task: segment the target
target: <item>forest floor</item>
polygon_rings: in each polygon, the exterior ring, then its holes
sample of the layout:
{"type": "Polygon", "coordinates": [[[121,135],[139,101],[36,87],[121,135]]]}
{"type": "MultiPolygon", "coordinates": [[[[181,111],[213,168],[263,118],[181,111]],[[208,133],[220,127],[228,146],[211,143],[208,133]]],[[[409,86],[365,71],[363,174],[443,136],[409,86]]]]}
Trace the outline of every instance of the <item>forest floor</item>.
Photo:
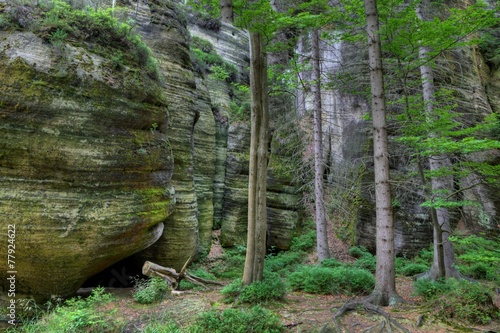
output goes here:
{"type": "MultiPolygon", "coordinates": [[[[134,301],[131,289],[116,289],[112,292],[118,296],[118,300],[112,303],[129,323],[124,332],[129,333],[137,332],[146,325],[149,319],[165,315],[174,319],[180,327],[188,326],[194,322],[200,313],[213,309],[221,311],[234,305],[224,303],[220,289],[215,289],[204,291],[188,291],[178,294],[173,294],[159,304],[148,306],[141,305],[134,301]]],[[[287,331],[292,333],[305,332],[335,332],[333,320],[336,310],[353,298],[346,295],[326,295],[310,294],[302,292],[289,292],[284,301],[262,305],[279,315],[282,323],[287,327],[287,331]]],[[[413,294],[413,280],[409,277],[397,277],[396,286],[398,294],[409,303],[392,307],[384,307],[383,310],[410,332],[414,333],[427,332],[437,333],[458,332],[491,332],[500,333],[500,322],[495,322],[485,326],[467,324],[456,321],[446,321],[437,317],[420,296],[416,298],[413,294]]],[[[393,332],[389,330],[383,330],[381,325],[384,321],[384,317],[360,309],[355,311],[349,312],[340,319],[343,329],[348,333],[370,332],[370,328],[374,328],[373,332],[393,332]],[[380,328],[376,329],[378,324],[380,328]]],[[[215,231],[214,236],[215,241],[208,256],[209,266],[215,266],[223,258],[224,250],[218,243],[219,234],[215,231]]],[[[329,240],[330,248],[336,249],[335,257],[345,261],[353,260],[348,253],[348,247],[336,238],[332,236],[329,240]]],[[[494,303],[500,308],[500,295],[495,295],[494,303]]],[[[313,263],[315,257],[312,252],[307,260],[313,263]]],[[[228,284],[232,281],[221,281],[228,284]]]]}
{"type": "MultiPolygon", "coordinates": [[[[220,289],[215,289],[204,291],[189,291],[171,295],[160,303],[147,306],[139,304],[132,298],[132,289],[115,289],[111,291],[117,296],[117,301],[109,305],[117,308],[116,314],[121,314],[128,323],[124,333],[131,333],[139,331],[147,324],[149,319],[166,315],[171,318],[181,327],[186,327],[193,323],[200,313],[213,309],[222,311],[235,305],[224,303],[220,289]]],[[[326,295],[310,294],[302,292],[289,292],[284,301],[262,305],[278,314],[288,333],[311,332],[331,333],[335,332],[333,319],[336,310],[353,298],[346,295],[326,295]]],[[[398,294],[409,303],[396,306],[381,308],[411,333],[429,332],[435,333],[464,332],[500,333],[500,322],[493,322],[488,325],[473,325],[457,321],[447,321],[436,316],[423,298],[414,296],[413,289],[413,280],[409,277],[397,277],[396,286],[398,294]]],[[[388,329],[383,317],[363,309],[349,312],[341,318],[340,322],[345,333],[378,332],[400,332],[396,330],[388,329]]],[[[349,247],[334,237],[329,238],[330,248],[335,249],[334,257],[347,262],[353,259],[348,253],[349,247]]],[[[222,259],[224,250],[218,243],[218,232],[214,232],[215,241],[208,256],[209,266],[215,266],[222,259]]],[[[500,295],[496,294],[494,300],[495,306],[500,307],[500,295]]],[[[307,260],[314,263],[315,256],[313,252],[307,260]]],[[[232,281],[220,281],[228,285],[232,281]]]]}
{"type": "MultiPolygon", "coordinates": [[[[136,332],[146,325],[151,318],[167,315],[177,322],[180,327],[187,326],[192,323],[200,313],[212,309],[223,310],[233,305],[223,303],[220,290],[196,291],[189,291],[171,296],[159,303],[148,306],[141,305],[134,301],[131,289],[115,289],[110,291],[117,296],[117,300],[108,305],[117,309],[116,314],[129,323],[123,332],[129,333],[136,332]]],[[[290,292],[283,302],[264,305],[278,315],[289,332],[320,332],[322,328],[327,332],[336,332],[333,330],[325,330],[324,327],[333,327],[333,318],[335,311],[350,299],[343,295],[315,295],[298,292],[290,292]]],[[[494,322],[486,326],[474,325],[453,321],[446,322],[434,316],[431,309],[427,308],[423,300],[412,296],[412,278],[402,277],[397,279],[397,289],[399,294],[411,303],[392,307],[385,307],[382,309],[410,332],[430,332],[435,333],[458,332],[500,332],[500,322],[494,322]]],[[[365,332],[370,328],[381,324],[385,319],[380,316],[360,309],[346,314],[341,319],[342,327],[350,333],[358,333],[365,332]]],[[[500,296],[496,294],[495,301],[496,305],[500,307],[500,296]]],[[[391,332],[379,328],[374,332],[391,332]]]]}
{"type": "MultiPolygon", "coordinates": [[[[173,321],[181,330],[195,323],[201,313],[212,310],[222,311],[232,307],[238,308],[249,307],[248,305],[225,303],[220,287],[207,290],[188,290],[180,292],[173,292],[160,302],[147,305],[139,303],[133,298],[133,288],[105,288],[115,296],[114,300],[99,307],[96,312],[111,314],[112,322],[119,323],[119,333],[134,333],[144,331],[151,322],[160,321],[173,321]]],[[[284,301],[261,304],[261,306],[270,310],[278,315],[287,332],[294,333],[302,332],[321,333],[331,333],[336,332],[333,319],[337,310],[352,299],[350,295],[322,295],[288,291],[284,301]]],[[[391,318],[399,323],[410,333],[428,332],[432,333],[465,332],[500,333],[500,320],[486,325],[474,325],[456,320],[445,320],[437,315],[438,311],[425,302],[423,298],[414,295],[412,277],[397,276],[396,281],[397,292],[407,303],[396,306],[382,308],[391,318]]],[[[388,326],[385,317],[359,308],[355,311],[348,312],[339,319],[344,333],[403,332],[388,326]]],[[[218,244],[218,234],[214,233],[215,242],[209,254],[200,266],[208,271],[212,267],[223,266],[225,250],[218,244]]],[[[331,248],[337,249],[333,255],[346,263],[354,260],[349,254],[347,246],[333,237],[330,241],[331,248]]],[[[314,264],[315,258],[314,253],[310,253],[306,260],[308,264],[314,264]]],[[[497,292],[493,300],[496,306],[500,308],[500,296],[497,292]]],[[[80,289],[79,295],[90,295],[91,288],[85,290],[80,289]]],[[[230,284],[231,280],[219,281],[225,285],[230,284]]],[[[0,322],[0,332],[4,331],[0,322]]],[[[32,330],[28,332],[40,332],[32,330]]]]}

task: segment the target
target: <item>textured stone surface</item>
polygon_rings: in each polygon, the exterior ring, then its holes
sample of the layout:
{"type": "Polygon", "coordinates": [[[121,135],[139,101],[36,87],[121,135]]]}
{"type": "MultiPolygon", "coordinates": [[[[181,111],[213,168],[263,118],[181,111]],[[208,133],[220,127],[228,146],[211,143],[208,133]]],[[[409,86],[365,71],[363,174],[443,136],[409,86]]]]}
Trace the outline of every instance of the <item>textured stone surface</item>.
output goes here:
{"type": "MultiPolygon", "coordinates": [[[[0,32],[0,176],[1,225],[16,224],[16,290],[19,296],[27,294],[40,298],[73,293],[85,279],[117,261],[151,245],[162,233],[164,220],[172,213],[174,201],[171,183],[173,161],[168,135],[163,129],[168,120],[167,99],[158,84],[142,76],[136,77],[131,68],[120,73],[112,72],[111,60],[95,55],[83,47],[63,46],[62,55],[30,32],[0,32]],[[153,123],[160,124],[157,130],[151,129],[153,123]]],[[[6,259],[0,262],[0,288],[5,288],[6,259]]],[[[6,232],[2,232],[2,248],[6,254],[6,232]]]]}
{"type": "Polygon", "coordinates": [[[167,132],[169,137],[174,160],[174,170],[172,181],[175,191],[176,206],[174,211],[165,222],[165,228],[162,236],[153,246],[135,256],[139,264],[149,260],[166,267],[172,267],[179,270],[189,257],[197,254],[199,242],[198,226],[198,204],[195,190],[193,153],[195,120],[200,114],[197,103],[196,81],[192,71],[188,46],[189,35],[185,26],[179,17],[174,5],[170,1],[162,0],[153,0],[146,4],[141,2],[137,7],[137,14],[139,30],[145,41],[151,48],[158,61],[162,73],[165,77],[165,93],[169,102],[171,112],[167,132]]]}
{"type": "MultiPolygon", "coordinates": [[[[355,187],[356,191],[349,190],[350,200],[346,200],[350,213],[346,215],[350,218],[347,228],[356,233],[355,242],[375,251],[375,218],[371,137],[369,123],[363,121],[363,115],[369,111],[367,103],[363,98],[336,91],[325,91],[323,95],[326,124],[325,131],[330,169],[331,191],[336,191],[331,186],[339,185],[343,188],[355,187]],[[347,184],[342,182],[343,177],[350,180],[347,184]]],[[[476,48],[464,48],[446,54],[445,58],[439,62],[436,72],[436,83],[454,91],[454,99],[457,104],[456,112],[464,115],[463,122],[469,125],[482,120],[487,115],[499,110],[498,70],[489,69],[476,48]]],[[[397,254],[413,255],[422,248],[428,246],[432,239],[432,224],[428,210],[419,206],[425,201],[417,174],[416,165],[405,152],[403,147],[395,141],[393,127],[389,124],[390,148],[391,157],[390,161],[395,223],[395,250],[397,254]]],[[[497,191],[482,184],[464,192],[464,198],[478,202],[479,206],[466,207],[463,214],[454,214],[454,222],[461,218],[467,226],[480,225],[491,228],[497,220],[499,205],[497,191]]],[[[350,64],[356,61],[362,62],[360,49],[341,43],[324,47],[323,56],[327,64],[342,64],[340,67],[333,65],[328,69],[333,72],[338,68],[350,68],[350,64]]],[[[498,152],[492,151],[474,156],[473,159],[489,161],[493,164],[498,163],[498,152]]],[[[361,70],[350,73],[356,75],[356,84],[360,86],[359,90],[368,83],[366,77],[361,70]]],[[[465,188],[478,182],[477,176],[472,174],[460,181],[465,188]]],[[[305,109],[311,109],[310,97],[306,94],[299,94],[305,109]]],[[[337,207],[337,214],[344,208],[337,207]]],[[[394,90],[388,90],[388,94],[394,94],[394,90]]],[[[393,100],[400,96],[390,95],[393,100]]]]}
{"type": "Polygon", "coordinates": [[[248,124],[244,123],[234,123],[229,126],[228,131],[226,169],[224,201],[222,216],[222,223],[220,241],[222,246],[227,246],[242,245],[246,244],[247,216],[248,208],[248,171],[249,155],[250,129],[248,124]]]}
{"type": "MultiPolygon", "coordinates": [[[[219,227],[223,220],[223,209],[225,197],[226,167],[228,136],[228,131],[231,103],[231,87],[227,82],[219,80],[207,75],[204,79],[204,83],[209,91],[210,101],[216,128],[215,169],[213,189],[214,221],[219,227]]],[[[249,64],[248,47],[248,36],[246,32],[237,29],[230,24],[222,23],[221,28],[217,32],[201,28],[195,25],[190,25],[189,30],[192,36],[198,37],[208,41],[213,45],[217,53],[238,69],[237,81],[245,80],[247,75],[241,73],[247,73],[249,64]]]]}
{"type": "Polygon", "coordinates": [[[189,30],[192,35],[209,41],[214,47],[219,55],[223,57],[225,61],[229,62],[237,68],[239,74],[237,78],[238,81],[248,81],[248,76],[249,66],[248,35],[245,31],[236,28],[229,24],[222,22],[219,30],[217,31],[207,30],[195,25],[190,25],[189,30]]]}
{"type": "Polygon", "coordinates": [[[195,189],[197,197],[199,233],[199,251],[201,255],[209,253],[212,240],[212,230],[214,222],[214,180],[216,169],[216,161],[217,157],[216,150],[216,132],[215,119],[212,110],[209,92],[205,84],[201,79],[196,79],[198,96],[197,99],[197,119],[194,125],[194,142],[193,146],[194,158],[194,167],[195,189]]]}
{"type": "MultiPolygon", "coordinates": [[[[233,100],[230,87],[227,83],[208,77],[205,81],[210,93],[217,130],[216,138],[217,142],[216,176],[214,183],[214,206],[215,220],[221,224],[221,241],[224,246],[242,245],[246,243],[248,192],[248,151],[250,143],[249,137],[250,133],[249,125],[239,117],[235,117],[231,110],[231,101],[238,102],[237,98],[233,100]]],[[[285,157],[279,156],[280,142],[272,143],[271,160],[269,166],[268,189],[268,246],[283,249],[288,248],[296,227],[299,221],[300,196],[297,192],[298,187],[289,176],[279,172],[273,172],[273,168],[282,170],[285,157]]],[[[249,63],[248,48],[248,37],[246,33],[227,24],[223,23],[220,30],[216,32],[204,29],[197,26],[190,26],[191,34],[208,41],[213,45],[215,50],[228,62],[234,65],[240,71],[237,80],[242,81],[246,80],[249,63]]],[[[271,99],[271,107],[275,116],[291,109],[291,103],[274,103],[271,99]]]]}
{"type": "MultiPolygon", "coordinates": [[[[464,123],[469,124],[483,120],[486,116],[500,111],[500,69],[489,67],[476,46],[449,53],[453,63],[461,64],[465,63],[469,66],[460,66],[460,75],[456,74],[457,68],[452,66],[441,66],[441,78],[447,78],[456,89],[458,111],[462,113],[464,123]]],[[[493,229],[497,228],[500,215],[500,200],[498,194],[498,188],[487,184],[480,184],[482,180],[477,174],[472,173],[460,180],[461,186],[469,189],[463,192],[463,199],[474,201],[479,205],[464,207],[464,213],[461,218],[465,225],[472,228],[479,226],[484,228],[493,229]]],[[[486,162],[492,165],[497,165],[500,161],[500,153],[497,149],[474,154],[467,157],[472,162],[486,162]]]]}

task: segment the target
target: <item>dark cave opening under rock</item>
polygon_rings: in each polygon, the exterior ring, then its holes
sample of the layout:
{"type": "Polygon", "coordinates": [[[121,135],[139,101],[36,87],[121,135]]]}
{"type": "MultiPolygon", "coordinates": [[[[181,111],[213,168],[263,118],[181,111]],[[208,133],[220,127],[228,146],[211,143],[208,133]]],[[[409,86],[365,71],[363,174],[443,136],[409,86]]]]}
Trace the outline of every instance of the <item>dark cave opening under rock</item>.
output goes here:
{"type": "Polygon", "coordinates": [[[148,278],[142,274],[142,267],[143,263],[138,262],[133,256],[123,259],[89,278],[82,284],[81,288],[92,288],[100,286],[106,288],[130,288],[134,287],[134,280],[148,278]]]}

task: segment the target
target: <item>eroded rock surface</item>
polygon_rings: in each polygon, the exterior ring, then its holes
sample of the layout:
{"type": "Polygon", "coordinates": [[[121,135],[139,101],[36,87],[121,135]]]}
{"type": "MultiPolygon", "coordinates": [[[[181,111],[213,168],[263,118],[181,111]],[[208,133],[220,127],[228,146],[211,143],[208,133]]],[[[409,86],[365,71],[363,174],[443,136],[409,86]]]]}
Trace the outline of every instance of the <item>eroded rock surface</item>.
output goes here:
{"type": "MultiPolygon", "coordinates": [[[[1,32],[0,34],[0,134],[0,176],[1,225],[14,224],[16,229],[16,291],[18,296],[28,294],[40,299],[56,295],[68,295],[76,291],[84,280],[117,261],[150,246],[160,237],[164,228],[163,222],[172,212],[175,201],[171,184],[173,160],[169,136],[164,130],[169,119],[167,98],[158,82],[141,75],[137,76],[133,67],[120,72],[112,70],[111,60],[95,54],[82,46],[64,45],[58,49],[29,32],[1,32]]],[[[6,288],[6,259],[0,262],[0,288],[6,288]]],[[[6,233],[2,233],[2,248],[6,248],[6,233]]]]}

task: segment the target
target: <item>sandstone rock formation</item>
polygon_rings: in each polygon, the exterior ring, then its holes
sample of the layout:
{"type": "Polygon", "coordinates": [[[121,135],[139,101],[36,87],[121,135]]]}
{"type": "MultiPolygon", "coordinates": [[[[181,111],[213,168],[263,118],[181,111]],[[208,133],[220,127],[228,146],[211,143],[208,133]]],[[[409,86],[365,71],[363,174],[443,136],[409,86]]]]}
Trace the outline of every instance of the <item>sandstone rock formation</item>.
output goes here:
{"type": "MultiPolygon", "coordinates": [[[[111,61],[92,52],[84,46],[63,45],[60,50],[30,32],[2,32],[0,34],[0,111],[1,115],[0,166],[1,225],[12,224],[16,226],[16,251],[17,295],[28,294],[42,299],[55,295],[67,295],[72,293],[89,277],[117,261],[150,246],[161,236],[164,227],[162,222],[172,213],[175,200],[171,183],[173,160],[169,135],[166,130],[169,119],[167,98],[158,82],[136,74],[133,67],[120,72],[111,70],[111,61]]],[[[5,287],[6,260],[0,262],[0,287],[5,287]]],[[[2,250],[8,244],[2,235],[2,250]]]]}

